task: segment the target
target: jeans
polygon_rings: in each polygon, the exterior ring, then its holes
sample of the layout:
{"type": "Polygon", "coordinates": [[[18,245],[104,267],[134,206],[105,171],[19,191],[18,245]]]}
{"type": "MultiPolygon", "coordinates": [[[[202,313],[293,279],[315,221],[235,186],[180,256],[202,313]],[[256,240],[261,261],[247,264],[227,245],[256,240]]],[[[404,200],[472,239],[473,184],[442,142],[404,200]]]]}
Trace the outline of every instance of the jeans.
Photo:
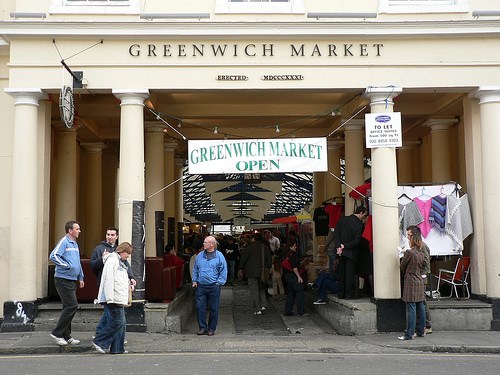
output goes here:
{"type": "Polygon", "coordinates": [[[109,318],[108,310],[105,308],[98,324],[96,327],[95,331],[95,335],[97,336],[107,324],[107,321],[108,323],[110,316],[109,318]]]}
{"type": "Polygon", "coordinates": [[[305,304],[304,285],[298,282],[297,276],[294,273],[290,272],[284,275],[287,286],[287,297],[285,305],[285,315],[292,315],[293,311],[293,306],[296,300],[297,304],[297,314],[301,315],[305,313],[305,304]]]}
{"type": "Polygon", "coordinates": [[[63,306],[60,317],[56,326],[52,332],[53,335],[57,337],[61,337],[67,340],[71,337],[71,323],[78,307],[77,297],[76,299],[77,281],[55,277],[54,280],[55,286],[62,302],[63,306]]]}
{"type": "Polygon", "coordinates": [[[110,353],[124,353],[124,342],[126,327],[126,323],[124,307],[116,304],[104,304],[105,315],[107,314],[107,323],[102,327],[101,331],[97,333],[93,342],[104,349],[110,348],[110,353]]]}
{"type": "Polygon", "coordinates": [[[266,291],[263,283],[261,282],[259,277],[248,277],[248,285],[253,303],[255,312],[260,311],[263,307],[267,307],[266,291]]]}
{"type": "Polygon", "coordinates": [[[405,339],[412,339],[415,332],[415,327],[416,325],[417,336],[424,336],[425,324],[425,312],[424,301],[418,302],[406,302],[407,316],[407,328],[405,332],[405,339]],[[417,314],[418,316],[418,325],[417,322],[417,314]]]}
{"type": "Polygon", "coordinates": [[[198,284],[195,297],[196,299],[196,307],[198,323],[200,330],[215,332],[217,326],[219,313],[219,305],[221,289],[221,286],[217,285],[204,285],[198,284]],[[208,326],[206,321],[207,309],[208,305],[209,317],[208,326]]]}
{"type": "Polygon", "coordinates": [[[315,283],[318,287],[319,288],[318,293],[318,299],[324,301],[326,301],[327,297],[327,292],[329,291],[332,293],[336,294],[338,291],[338,285],[337,281],[331,278],[329,274],[325,273],[321,273],[315,281],[315,283]]]}

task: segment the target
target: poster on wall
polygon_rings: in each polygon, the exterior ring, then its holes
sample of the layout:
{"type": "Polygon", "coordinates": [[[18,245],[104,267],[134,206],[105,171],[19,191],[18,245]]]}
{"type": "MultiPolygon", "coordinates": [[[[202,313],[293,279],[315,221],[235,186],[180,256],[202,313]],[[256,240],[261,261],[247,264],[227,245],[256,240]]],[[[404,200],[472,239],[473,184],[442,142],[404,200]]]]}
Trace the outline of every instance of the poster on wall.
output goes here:
{"type": "Polygon", "coordinates": [[[323,172],[328,170],[327,159],[327,138],[321,138],[286,138],[264,139],[228,140],[189,140],[188,145],[188,158],[189,166],[188,173],[193,174],[264,173],[305,172],[323,172]]]}
{"type": "Polygon", "coordinates": [[[401,118],[401,112],[392,112],[390,113],[371,113],[365,114],[365,134],[366,148],[395,147],[402,147],[401,118]]]}

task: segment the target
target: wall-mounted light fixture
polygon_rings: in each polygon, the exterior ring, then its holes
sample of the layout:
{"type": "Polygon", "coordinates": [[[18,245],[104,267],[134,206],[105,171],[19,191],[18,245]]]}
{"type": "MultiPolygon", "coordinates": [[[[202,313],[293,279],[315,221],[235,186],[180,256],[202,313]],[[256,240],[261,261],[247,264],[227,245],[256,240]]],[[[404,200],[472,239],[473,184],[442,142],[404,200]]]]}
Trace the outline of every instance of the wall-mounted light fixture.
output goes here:
{"type": "Polygon", "coordinates": [[[280,131],[279,125],[276,125],[276,129],[275,132],[277,133],[281,132],[280,131]]]}
{"type": "Polygon", "coordinates": [[[314,12],[309,12],[311,13],[307,13],[307,18],[314,18],[318,19],[323,18],[359,18],[363,19],[370,18],[375,18],[377,17],[377,13],[351,13],[347,12],[343,13],[336,13],[314,12]]]}
{"type": "Polygon", "coordinates": [[[39,18],[43,19],[47,18],[46,13],[35,13],[27,12],[29,13],[21,12],[11,12],[10,15],[11,18],[17,18],[15,19],[26,18],[39,18]]]}
{"type": "Polygon", "coordinates": [[[213,133],[216,134],[218,134],[218,127],[216,126],[215,125],[213,133]]]}
{"type": "Polygon", "coordinates": [[[482,17],[491,17],[500,16],[500,11],[498,10],[478,10],[472,12],[472,16],[475,18],[482,17]]]}
{"type": "Polygon", "coordinates": [[[159,19],[210,19],[210,13],[143,13],[139,15],[141,19],[146,19],[150,20],[159,19]]]}

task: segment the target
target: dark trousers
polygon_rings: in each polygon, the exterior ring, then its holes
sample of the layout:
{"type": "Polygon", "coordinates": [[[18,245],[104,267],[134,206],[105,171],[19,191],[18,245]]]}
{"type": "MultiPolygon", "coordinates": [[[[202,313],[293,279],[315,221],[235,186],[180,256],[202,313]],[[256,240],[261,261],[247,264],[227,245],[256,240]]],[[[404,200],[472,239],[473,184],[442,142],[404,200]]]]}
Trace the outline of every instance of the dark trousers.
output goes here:
{"type": "Polygon", "coordinates": [[[221,287],[217,285],[204,285],[198,284],[195,297],[196,299],[196,307],[199,329],[202,330],[215,332],[217,326],[219,313],[219,307],[221,287]],[[209,317],[208,326],[206,321],[207,311],[207,307],[208,305],[209,317]]]}
{"type": "Polygon", "coordinates": [[[339,279],[338,282],[339,286],[338,293],[339,298],[355,298],[355,285],[356,265],[355,261],[351,259],[344,256],[339,257],[338,271],[339,271],[338,275],[339,279]]]}
{"type": "Polygon", "coordinates": [[[297,276],[293,273],[287,273],[284,275],[287,286],[287,296],[285,306],[285,315],[291,315],[293,312],[293,307],[296,300],[297,303],[297,314],[301,315],[305,313],[305,303],[304,284],[298,283],[297,276]]]}
{"type": "Polygon", "coordinates": [[[67,340],[71,337],[71,323],[78,307],[77,296],[76,298],[77,283],[75,280],[71,280],[55,277],[54,281],[56,289],[61,299],[63,306],[60,317],[56,326],[52,332],[53,335],[57,337],[61,337],[67,340]]]}
{"type": "Polygon", "coordinates": [[[315,281],[314,283],[318,286],[318,299],[324,301],[326,301],[327,296],[327,292],[329,291],[334,294],[338,292],[338,282],[332,278],[330,276],[328,273],[321,273],[315,281]]]}

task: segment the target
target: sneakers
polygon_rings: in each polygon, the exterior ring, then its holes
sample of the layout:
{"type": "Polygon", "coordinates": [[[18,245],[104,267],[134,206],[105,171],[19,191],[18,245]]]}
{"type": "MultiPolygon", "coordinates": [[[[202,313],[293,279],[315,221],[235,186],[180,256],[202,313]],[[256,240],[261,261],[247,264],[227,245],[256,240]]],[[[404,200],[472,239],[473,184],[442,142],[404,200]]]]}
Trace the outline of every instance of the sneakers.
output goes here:
{"type": "Polygon", "coordinates": [[[266,306],[262,306],[261,308],[261,312],[262,310],[263,312],[267,309],[266,306]]]}
{"type": "Polygon", "coordinates": [[[78,345],[80,344],[80,340],[74,339],[75,338],[70,338],[67,340],[67,344],[70,345],[78,345]]]}
{"type": "Polygon", "coordinates": [[[430,326],[429,328],[425,328],[425,334],[432,334],[432,329],[430,326]]]}
{"type": "Polygon", "coordinates": [[[262,315],[262,311],[257,311],[253,313],[255,314],[253,315],[262,315]]]}
{"type": "Polygon", "coordinates": [[[322,305],[326,304],[326,301],[319,299],[316,301],[312,303],[315,305],[322,305]]]}
{"type": "Polygon", "coordinates": [[[92,341],[91,343],[94,348],[97,352],[101,354],[105,354],[105,350],[98,345],[92,341]]]}
{"type": "Polygon", "coordinates": [[[69,344],[68,343],[64,338],[55,336],[52,334],[50,334],[51,338],[60,346],[64,346],[69,344]]]}
{"type": "Polygon", "coordinates": [[[411,338],[407,338],[407,337],[403,335],[404,336],[398,336],[398,339],[401,340],[414,340],[414,339],[413,335],[411,338]]]}
{"type": "Polygon", "coordinates": [[[310,314],[306,312],[302,314],[298,314],[299,317],[309,317],[310,315],[310,314]]]}

